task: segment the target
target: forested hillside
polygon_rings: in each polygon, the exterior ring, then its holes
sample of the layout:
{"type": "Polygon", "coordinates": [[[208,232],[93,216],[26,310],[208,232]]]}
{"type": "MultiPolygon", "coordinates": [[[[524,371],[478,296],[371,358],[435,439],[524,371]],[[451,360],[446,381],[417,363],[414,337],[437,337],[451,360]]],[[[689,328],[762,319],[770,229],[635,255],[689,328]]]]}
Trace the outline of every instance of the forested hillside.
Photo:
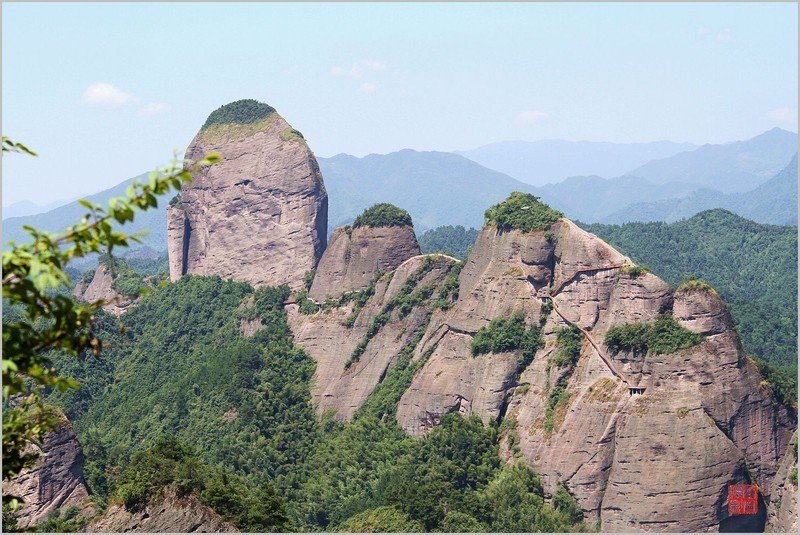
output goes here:
{"type": "Polygon", "coordinates": [[[466,258],[470,249],[474,243],[479,231],[474,228],[465,229],[462,225],[454,226],[448,225],[429,230],[418,237],[418,241],[422,252],[427,254],[440,252],[462,260],[466,258]]]}
{"type": "Polygon", "coordinates": [[[294,346],[282,305],[289,292],[287,287],[253,290],[245,284],[208,277],[187,277],[156,290],[119,319],[102,313],[100,327],[106,345],[101,359],[57,359],[60,371],[79,380],[81,389],[50,395],[50,401],[64,408],[85,448],[87,485],[98,500],[136,504],[165,484],[182,484],[238,527],[261,532],[269,529],[375,531],[561,531],[571,529],[583,516],[566,491],[555,495],[552,506],[546,502],[539,479],[526,465],[504,466],[498,453],[497,427],[485,427],[478,418],[449,417],[425,438],[407,436],[393,418],[396,405],[416,369],[408,355],[395,364],[352,422],[343,425],[326,416],[318,422],[310,401],[310,381],[316,365],[305,351],[294,346]],[[239,333],[241,320],[255,321],[262,326],[250,339],[239,333]],[[156,464],[171,468],[155,471],[156,464]]]}
{"type": "Polygon", "coordinates": [[[672,284],[677,284],[691,276],[706,280],[722,295],[732,312],[747,351],[775,364],[796,370],[797,362],[797,227],[758,224],[721,209],[700,213],[689,219],[670,224],[662,223],[628,223],[620,226],[592,224],[582,225],[672,284]]]}

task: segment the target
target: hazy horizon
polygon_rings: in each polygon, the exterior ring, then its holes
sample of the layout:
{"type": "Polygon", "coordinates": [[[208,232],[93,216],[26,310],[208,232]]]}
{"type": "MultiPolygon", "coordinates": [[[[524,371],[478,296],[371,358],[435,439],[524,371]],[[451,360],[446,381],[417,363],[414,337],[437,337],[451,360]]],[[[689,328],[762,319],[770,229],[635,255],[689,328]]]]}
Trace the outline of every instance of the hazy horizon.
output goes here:
{"type": "Polygon", "coordinates": [[[453,152],[503,141],[559,140],[634,143],[668,141],[698,145],[748,139],[775,127],[797,132],[797,4],[418,4],[398,6],[390,4],[51,4],[15,3],[3,5],[3,132],[39,151],[39,158],[4,158],[3,206],[26,200],[41,204],[99,191],[169,161],[173,150],[184,150],[209,113],[221,105],[242,98],[255,98],[273,106],[304,135],[317,156],[384,154],[405,148],[453,152]]]}

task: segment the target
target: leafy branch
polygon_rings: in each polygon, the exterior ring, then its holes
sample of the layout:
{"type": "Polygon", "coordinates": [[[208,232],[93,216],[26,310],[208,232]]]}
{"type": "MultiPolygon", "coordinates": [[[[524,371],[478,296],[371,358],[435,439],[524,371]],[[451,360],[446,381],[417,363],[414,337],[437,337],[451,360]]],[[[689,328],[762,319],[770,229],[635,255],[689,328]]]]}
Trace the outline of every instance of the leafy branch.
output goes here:
{"type": "MultiPolygon", "coordinates": [[[[113,225],[133,221],[137,211],[144,211],[158,206],[157,197],[190,182],[194,174],[200,173],[220,160],[219,154],[211,153],[198,162],[180,162],[174,159],[168,167],[151,172],[148,183],[135,182],[127,189],[125,196],[112,198],[106,207],[84,200],[77,201],[88,210],[82,220],[59,234],[40,231],[30,226],[23,227],[33,240],[28,244],[9,243],[9,248],[2,255],[4,305],[19,307],[22,311],[21,319],[4,323],[2,338],[3,348],[2,369],[4,406],[9,408],[3,411],[3,479],[11,478],[35,460],[36,455],[26,450],[27,445],[37,443],[54,424],[54,418],[42,403],[42,388],[55,388],[62,390],[78,387],[75,381],[59,376],[48,357],[49,352],[58,351],[80,357],[87,349],[99,357],[103,342],[95,336],[92,327],[93,314],[105,303],[101,300],[89,303],[76,303],[72,297],[59,292],[70,280],[64,270],[69,261],[94,253],[104,252],[110,256],[115,247],[126,247],[132,242],[140,242],[139,238],[115,230],[113,225]]],[[[2,148],[3,153],[20,153],[37,156],[33,151],[3,135],[2,148]]]]}

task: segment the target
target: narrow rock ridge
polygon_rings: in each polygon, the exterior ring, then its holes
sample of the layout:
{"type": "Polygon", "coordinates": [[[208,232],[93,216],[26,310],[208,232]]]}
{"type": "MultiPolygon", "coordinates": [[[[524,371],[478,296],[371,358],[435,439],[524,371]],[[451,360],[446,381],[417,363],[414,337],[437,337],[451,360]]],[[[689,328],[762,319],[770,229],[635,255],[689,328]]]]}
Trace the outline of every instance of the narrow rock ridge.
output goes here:
{"type": "Polygon", "coordinates": [[[90,499],[83,477],[83,465],[84,461],[82,448],[68,420],[60,414],[62,419],[56,425],[55,429],[44,436],[41,448],[31,445],[28,451],[40,454],[34,466],[21,472],[16,478],[3,482],[3,494],[21,497],[25,502],[15,514],[18,524],[22,528],[27,528],[43,522],[52,513],[57,510],[65,510],[74,506],[79,508],[82,515],[91,516],[96,510],[90,499]]]}
{"type": "Polygon", "coordinates": [[[239,532],[237,528],[210,508],[202,503],[193,495],[179,497],[174,488],[170,486],[165,489],[163,497],[150,503],[140,510],[131,511],[119,504],[112,504],[100,518],[87,525],[84,531],[105,533],[120,532],[169,533],[190,533],[239,532]]]}
{"type": "Polygon", "coordinates": [[[229,115],[214,113],[186,150],[186,158],[195,162],[214,150],[222,156],[221,162],[195,175],[194,180],[184,188],[167,210],[168,248],[171,281],[187,274],[210,275],[247,282],[255,286],[287,284],[294,289],[302,287],[304,274],[315,268],[326,246],[328,198],[317,162],[302,136],[274,111],[253,122],[237,123],[235,111],[241,100],[221,108],[233,110],[229,115]],[[232,122],[212,122],[219,117],[233,117],[232,122]]]}
{"type": "Polygon", "coordinates": [[[335,230],[319,263],[309,294],[310,298],[320,303],[329,298],[336,298],[347,292],[361,289],[368,286],[376,271],[388,272],[393,270],[410,258],[421,254],[412,226],[369,227],[340,227],[335,230]]]}

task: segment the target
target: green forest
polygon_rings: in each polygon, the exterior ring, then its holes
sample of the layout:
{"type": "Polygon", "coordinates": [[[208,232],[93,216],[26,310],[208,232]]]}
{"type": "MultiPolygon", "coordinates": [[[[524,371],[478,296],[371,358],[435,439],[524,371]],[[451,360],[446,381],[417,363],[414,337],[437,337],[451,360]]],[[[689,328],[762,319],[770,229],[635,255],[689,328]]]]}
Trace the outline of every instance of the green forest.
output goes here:
{"type": "Polygon", "coordinates": [[[471,248],[475,242],[479,231],[473,228],[466,229],[462,225],[454,226],[448,225],[429,230],[418,237],[418,241],[422,252],[427,254],[434,253],[444,253],[459,259],[464,260],[468,255],[471,248]]]}
{"type": "MultiPolygon", "coordinates": [[[[51,393],[48,401],[63,408],[84,446],[86,481],[98,504],[122,503],[134,507],[156,497],[168,483],[195,495],[241,529],[253,531],[292,530],[365,531],[570,531],[584,528],[580,508],[564,490],[547,500],[537,475],[524,464],[506,465],[499,456],[497,426],[486,426],[476,417],[449,416],[424,438],[405,435],[394,419],[395,406],[416,371],[409,354],[397,362],[350,423],[337,422],[329,413],[318,419],[311,404],[310,391],[315,362],[305,351],[294,346],[282,304],[289,294],[288,287],[252,289],[246,284],[209,277],[190,276],[147,293],[138,306],[119,318],[101,312],[99,325],[105,348],[101,357],[69,358],[53,356],[61,374],[77,378],[80,389],[51,393]],[[256,317],[263,326],[249,339],[239,332],[239,319],[256,317]]],[[[69,528],[69,520],[54,525],[69,528]]]]}

